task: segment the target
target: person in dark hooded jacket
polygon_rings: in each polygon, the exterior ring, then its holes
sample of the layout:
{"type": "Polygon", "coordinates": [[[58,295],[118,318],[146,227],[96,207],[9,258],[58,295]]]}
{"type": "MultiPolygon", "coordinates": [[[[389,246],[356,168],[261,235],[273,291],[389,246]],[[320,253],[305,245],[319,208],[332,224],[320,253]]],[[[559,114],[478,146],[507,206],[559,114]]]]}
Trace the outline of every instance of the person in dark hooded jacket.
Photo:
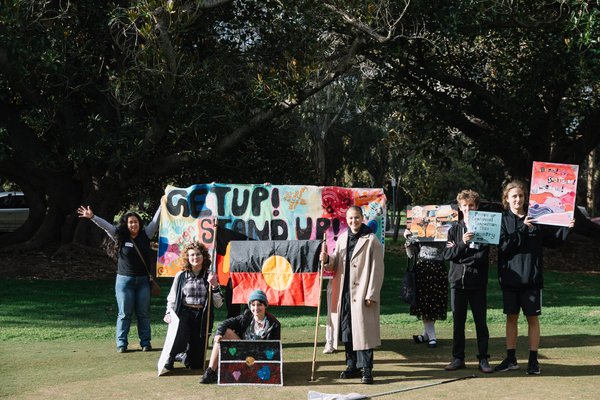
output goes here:
{"type": "Polygon", "coordinates": [[[525,207],[527,194],[525,183],[518,181],[512,181],[506,185],[503,191],[503,203],[506,210],[503,214],[502,219],[498,257],[498,278],[503,294],[503,310],[506,315],[506,340],[507,356],[494,370],[501,372],[519,369],[516,357],[516,350],[519,312],[522,309],[528,323],[529,355],[527,374],[540,375],[540,369],[537,356],[540,340],[540,332],[539,315],[541,315],[541,301],[543,285],[543,247],[558,247],[566,238],[570,229],[575,225],[573,219],[568,227],[559,228],[542,225],[537,225],[535,220],[527,215],[525,207]]]}
{"type": "Polygon", "coordinates": [[[479,194],[471,190],[463,190],[457,196],[458,206],[463,215],[463,219],[452,227],[448,234],[448,241],[443,254],[445,260],[451,261],[449,273],[449,280],[451,287],[451,305],[453,316],[453,346],[452,350],[453,360],[444,368],[449,371],[465,368],[465,325],[469,304],[475,322],[478,350],[479,369],[486,374],[494,371],[489,364],[488,344],[489,340],[489,332],[486,321],[487,315],[487,289],[489,262],[489,245],[472,242],[474,233],[468,231],[468,219],[470,210],[477,210],[479,206],[479,194]]]}

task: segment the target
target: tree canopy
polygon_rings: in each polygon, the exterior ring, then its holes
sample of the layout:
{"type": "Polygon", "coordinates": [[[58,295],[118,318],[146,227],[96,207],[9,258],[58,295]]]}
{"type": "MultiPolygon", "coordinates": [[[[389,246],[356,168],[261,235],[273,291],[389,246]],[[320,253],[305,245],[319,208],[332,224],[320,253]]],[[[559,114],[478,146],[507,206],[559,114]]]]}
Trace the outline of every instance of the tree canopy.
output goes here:
{"type": "Polygon", "coordinates": [[[382,185],[392,177],[398,177],[405,192],[418,200],[447,201],[449,194],[470,183],[492,199],[504,177],[528,177],[533,159],[581,164],[600,141],[599,39],[598,6],[577,0],[511,1],[410,1],[218,0],[79,2],[8,0],[0,10],[0,176],[18,185],[25,192],[31,208],[28,222],[3,242],[35,246],[53,241],[95,242],[73,213],[79,203],[90,204],[98,214],[110,218],[124,208],[138,203],[151,212],[166,184],[187,185],[204,181],[382,185]]]}

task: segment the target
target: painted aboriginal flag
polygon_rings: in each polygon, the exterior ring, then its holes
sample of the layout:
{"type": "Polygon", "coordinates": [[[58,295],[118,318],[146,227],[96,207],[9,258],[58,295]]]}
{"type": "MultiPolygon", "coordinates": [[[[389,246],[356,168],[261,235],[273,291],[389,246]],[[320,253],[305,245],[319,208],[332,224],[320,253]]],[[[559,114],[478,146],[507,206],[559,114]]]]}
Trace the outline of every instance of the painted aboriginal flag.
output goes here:
{"type": "Polygon", "coordinates": [[[230,271],[233,289],[233,303],[245,303],[253,290],[261,289],[267,294],[269,305],[306,306],[317,307],[319,299],[319,276],[318,272],[321,241],[315,240],[285,240],[280,241],[230,241],[230,271]]]}
{"type": "Polygon", "coordinates": [[[227,285],[230,277],[229,265],[230,251],[231,246],[229,245],[232,240],[239,241],[249,240],[247,236],[243,234],[224,227],[219,225],[217,233],[216,257],[217,275],[219,283],[223,286],[227,285]]]}

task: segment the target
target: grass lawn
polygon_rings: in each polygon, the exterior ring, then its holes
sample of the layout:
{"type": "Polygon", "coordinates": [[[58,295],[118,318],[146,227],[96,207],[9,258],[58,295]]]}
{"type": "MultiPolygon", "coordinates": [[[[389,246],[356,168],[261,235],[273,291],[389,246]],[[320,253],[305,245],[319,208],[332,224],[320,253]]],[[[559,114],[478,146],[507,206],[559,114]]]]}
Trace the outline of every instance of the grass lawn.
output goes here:
{"type": "MultiPolygon", "coordinates": [[[[170,280],[162,280],[163,296],[152,300],[153,344],[157,351],[145,353],[137,350],[135,326],[130,334],[130,351],[124,354],[116,354],[114,340],[116,310],[113,281],[80,281],[0,280],[0,397],[15,399],[65,398],[192,399],[211,397],[222,399],[306,399],[309,390],[327,393],[359,393],[367,395],[382,393],[474,374],[477,378],[400,393],[381,396],[382,399],[458,399],[566,399],[598,398],[600,367],[600,276],[547,271],[542,323],[542,345],[540,350],[541,376],[525,376],[527,350],[526,325],[522,317],[517,354],[522,370],[484,376],[476,370],[474,326],[470,318],[467,323],[467,370],[449,374],[442,368],[451,358],[452,317],[437,323],[439,346],[434,350],[412,342],[412,334],[420,333],[421,323],[408,314],[408,306],[398,299],[397,294],[405,261],[396,245],[387,245],[386,276],[382,296],[382,329],[383,345],[375,353],[374,385],[370,386],[338,379],[344,363],[343,353],[321,354],[324,332],[321,326],[315,382],[310,382],[315,317],[316,309],[300,307],[275,307],[270,310],[281,320],[284,351],[284,387],[222,387],[198,384],[200,371],[178,369],[160,378],[156,377],[156,365],[166,331],[162,316],[170,280]]],[[[488,321],[491,335],[490,350],[493,366],[504,357],[504,317],[501,311],[501,296],[493,267],[490,278],[488,321]]],[[[220,310],[216,319],[221,320],[224,312],[220,310]]],[[[326,323],[323,315],[319,322],[326,323]]]]}

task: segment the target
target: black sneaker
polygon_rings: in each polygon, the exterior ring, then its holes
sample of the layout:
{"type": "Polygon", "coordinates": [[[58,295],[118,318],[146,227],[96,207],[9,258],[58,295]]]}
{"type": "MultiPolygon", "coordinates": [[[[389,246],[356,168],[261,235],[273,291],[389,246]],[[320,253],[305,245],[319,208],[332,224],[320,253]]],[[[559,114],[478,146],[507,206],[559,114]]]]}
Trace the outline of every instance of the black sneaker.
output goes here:
{"type": "Polygon", "coordinates": [[[516,360],[512,361],[507,358],[505,358],[501,363],[493,369],[497,372],[505,372],[511,370],[518,370],[519,368],[518,364],[517,364],[516,360]]]}
{"type": "Polygon", "coordinates": [[[347,369],[340,374],[340,378],[343,379],[347,379],[358,378],[362,377],[362,371],[359,369],[355,367],[347,367],[347,369]]]}
{"type": "Polygon", "coordinates": [[[208,367],[205,371],[200,380],[200,383],[204,384],[208,384],[212,383],[217,382],[217,372],[208,367]]]}
{"type": "Polygon", "coordinates": [[[371,368],[363,368],[361,380],[362,385],[363,384],[371,384],[373,383],[372,370],[371,368]]]}
{"type": "Polygon", "coordinates": [[[143,352],[147,352],[152,351],[152,346],[150,345],[145,345],[147,346],[142,346],[142,350],[143,352]]]}
{"type": "Polygon", "coordinates": [[[174,369],[174,361],[172,357],[169,357],[167,360],[167,361],[164,366],[164,370],[165,369],[169,371],[170,371],[174,369]]]}
{"type": "Polygon", "coordinates": [[[534,363],[529,363],[527,369],[527,374],[530,375],[540,375],[541,373],[541,372],[538,361],[534,363]]]}
{"type": "Polygon", "coordinates": [[[127,350],[127,348],[123,346],[119,346],[121,347],[117,347],[117,352],[120,353],[125,353],[127,350]]]}

